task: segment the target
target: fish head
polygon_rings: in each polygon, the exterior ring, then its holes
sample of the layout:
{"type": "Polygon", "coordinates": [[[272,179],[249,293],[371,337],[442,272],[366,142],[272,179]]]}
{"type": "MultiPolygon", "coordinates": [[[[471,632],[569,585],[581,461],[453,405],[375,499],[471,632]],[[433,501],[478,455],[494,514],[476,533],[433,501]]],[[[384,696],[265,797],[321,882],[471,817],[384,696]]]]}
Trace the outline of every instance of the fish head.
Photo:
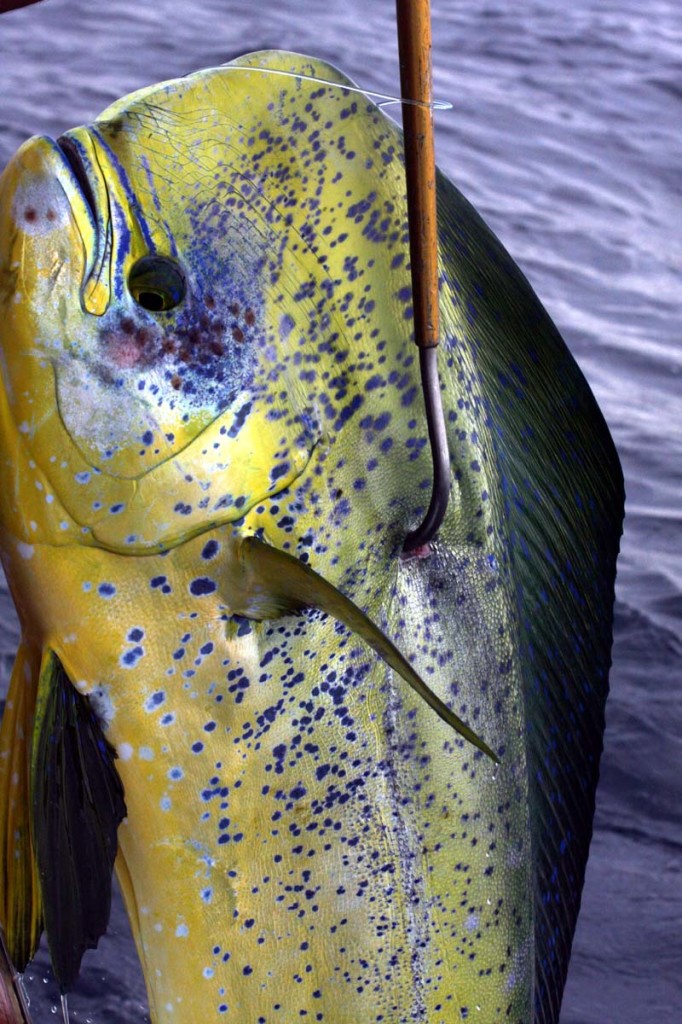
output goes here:
{"type": "MultiPolygon", "coordinates": [[[[58,140],[38,139],[28,143],[9,171],[17,180],[10,214],[12,246],[8,261],[13,303],[20,308],[19,331],[12,334],[12,350],[22,356],[6,360],[18,415],[30,416],[30,407],[55,405],[71,443],[95,473],[122,480],[139,479],[188,446],[210,423],[226,413],[253,383],[256,345],[265,332],[261,278],[264,251],[245,217],[219,224],[200,198],[193,202],[191,194],[201,191],[201,177],[175,207],[151,190],[144,177],[162,169],[135,147],[122,121],[78,129],[58,140]],[[124,135],[119,154],[112,148],[118,135],[124,135]],[[35,381],[42,379],[45,387],[36,395],[35,381]]],[[[186,160],[174,169],[181,180],[190,177],[186,160]]]]}
{"type": "MultiPolygon", "coordinates": [[[[367,227],[366,213],[378,198],[368,193],[366,161],[352,152],[354,134],[366,153],[373,140],[383,140],[382,187],[388,197],[402,169],[389,167],[386,138],[395,143],[396,128],[371,104],[344,127],[343,109],[352,107],[347,89],[301,79],[293,91],[285,55],[270,55],[269,69],[285,79],[265,74],[257,56],[136,93],[108,109],[94,124],[68,132],[56,142],[43,137],[30,140],[7,167],[0,188],[0,335],[9,421],[44,480],[80,531],[111,548],[130,552],[166,547],[217,524],[238,520],[258,503],[290,486],[304,471],[315,448],[323,449],[365,402],[369,354],[395,330],[395,307],[384,304],[385,323],[379,323],[372,289],[394,257],[390,245],[376,244],[369,270],[350,254],[348,236],[367,227]]],[[[390,224],[397,244],[405,241],[402,207],[390,224]]],[[[409,325],[398,331],[397,359],[410,339],[409,325]]],[[[392,291],[410,290],[404,266],[392,291]]]]}

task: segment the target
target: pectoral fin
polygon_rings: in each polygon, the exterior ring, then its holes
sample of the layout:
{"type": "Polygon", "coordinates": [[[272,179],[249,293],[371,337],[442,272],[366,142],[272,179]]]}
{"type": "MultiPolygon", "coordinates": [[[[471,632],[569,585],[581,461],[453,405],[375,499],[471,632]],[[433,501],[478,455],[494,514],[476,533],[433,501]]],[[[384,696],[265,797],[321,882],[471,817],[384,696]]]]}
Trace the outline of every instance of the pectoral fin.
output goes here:
{"type": "Polygon", "coordinates": [[[242,569],[242,606],[234,609],[239,613],[255,619],[273,618],[299,611],[305,607],[316,607],[328,613],[362,638],[393,670],[397,672],[440,717],[463,737],[497,763],[498,759],[486,743],[456,715],[443,702],[425,683],[394,645],[364,613],[335,587],[298,559],[253,537],[247,537],[239,543],[238,554],[242,569]]]}
{"type": "Polygon", "coordinates": [[[84,950],[95,947],[108,924],[111,899],[111,879],[117,848],[117,828],[126,813],[122,785],[114,765],[115,757],[88,702],[72,685],[58,657],[50,650],[43,658],[38,689],[31,769],[32,829],[44,908],[44,920],[54,973],[63,993],[72,985],[78,974],[84,950]]]}

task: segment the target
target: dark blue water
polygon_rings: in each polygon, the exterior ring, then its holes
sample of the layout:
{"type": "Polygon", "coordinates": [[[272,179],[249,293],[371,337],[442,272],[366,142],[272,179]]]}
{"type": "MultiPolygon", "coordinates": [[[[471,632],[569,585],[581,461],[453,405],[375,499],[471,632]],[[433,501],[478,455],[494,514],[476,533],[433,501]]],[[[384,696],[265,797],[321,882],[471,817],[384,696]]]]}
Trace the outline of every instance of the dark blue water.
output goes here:
{"type": "MultiPolygon", "coordinates": [[[[596,828],[561,1020],[563,1024],[675,1024],[682,1019],[682,704],[679,693],[682,674],[682,231],[682,8],[677,0],[574,0],[570,7],[549,0],[433,1],[435,78],[438,97],[451,100],[455,110],[438,116],[437,155],[440,164],[484,215],[527,274],[581,364],[607,417],[624,465],[628,502],[617,589],[615,648],[596,828]]],[[[266,47],[292,49],[328,58],[370,89],[398,91],[392,0],[234,0],[157,0],[149,5],[135,0],[48,0],[0,19],[0,168],[27,135],[54,134],[92,118],[112,100],[138,87],[223,62],[236,54],[266,47]]],[[[144,1021],[144,991],[118,903],[112,929],[96,954],[87,954],[78,992],[71,999],[73,1021],[119,1024],[144,1021]]],[[[27,979],[37,1024],[53,1019],[57,997],[43,951],[27,979]]],[[[6,686],[18,635],[11,603],[5,591],[0,596],[0,671],[6,686]]]]}

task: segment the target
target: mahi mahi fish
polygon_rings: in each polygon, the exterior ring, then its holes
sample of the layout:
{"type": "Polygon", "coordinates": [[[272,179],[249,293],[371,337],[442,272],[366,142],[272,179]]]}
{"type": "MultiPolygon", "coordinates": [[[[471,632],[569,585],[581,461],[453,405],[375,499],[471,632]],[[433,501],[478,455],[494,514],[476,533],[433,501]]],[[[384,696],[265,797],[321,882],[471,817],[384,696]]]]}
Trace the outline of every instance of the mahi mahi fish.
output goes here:
{"type": "Polygon", "coordinates": [[[431,464],[413,332],[402,142],[398,127],[339,71],[320,60],[268,50],[127,96],[86,127],[25,143],[0,178],[0,547],[22,631],[0,737],[0,915],[13,961],[23,970],[44,927],[61,989],[72,986],[83,953],[106,930],[114,861],[142,965],[154,1024],[327,1022],[331,1024],[480,1021],[557,1022],[590,842],[611,648],[613,589],[624,498],[619,463],[604,420],[577,365],[519,269],[462,195],[443,175],[438,180],[442,339],[438,362],[453,472],[449,510],[438,537],[419,557],[400,557],[405,537],[429,504],[431,464]]]}

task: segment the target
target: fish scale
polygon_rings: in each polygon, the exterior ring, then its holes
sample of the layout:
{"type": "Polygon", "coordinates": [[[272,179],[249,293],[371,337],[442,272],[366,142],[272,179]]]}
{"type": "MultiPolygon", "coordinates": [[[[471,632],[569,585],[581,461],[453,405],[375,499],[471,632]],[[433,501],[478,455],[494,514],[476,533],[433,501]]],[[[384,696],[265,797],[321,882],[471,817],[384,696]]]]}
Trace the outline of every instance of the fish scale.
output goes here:
{"type": "MultiPolygon", "coordinates": [[[[10,696],[29,683],[28,698],[5,714],[0,749],[11,750],[20,729],[40,735],[46,684],[35,668],[51,651],[72,689],[98,716],[102,759],[123,783],[127,813],[118,830],[118,870],[156,1022],[332,1020],[556,1022],[590,837],[609,659],[613,585],[623,487],[610,437],[582,375],[522,275],[454,186],[440,177],[441,385],[453,471],[450,509],[428,557],[401,559],[403,540],[428,505],[431,469],[413,337],[401,142],[399,129],[329,65],[291,54],[261,53],[129,96],[67,138],[90,157],[93,211],[62,151],[48,139],[31,140],[16,156],[0,182],[0,328],[6,370],[1,398],[2,555],[24,634],[10,696]],[[183,269],[185,294],[176,307],[154,313],[130,294],[136,269],[151,251],[183,269]],[[418,698],[377,627],[407,659],[431,691],[490,745],[500,765],[469,743],[418,698]],[[356,618],[321,586],[320,577],[356,605],[356,618]]],[[[25,774],[11,775],[0,758],[0,795],[16,826],[0,845],[5,925],[24,902],[32,917],[8,936],[15,957],[26,959],[40,926],[25,802],[31,786],[25,774]],[[13,875],[14,854],[29,872],[13,875]]]]}

